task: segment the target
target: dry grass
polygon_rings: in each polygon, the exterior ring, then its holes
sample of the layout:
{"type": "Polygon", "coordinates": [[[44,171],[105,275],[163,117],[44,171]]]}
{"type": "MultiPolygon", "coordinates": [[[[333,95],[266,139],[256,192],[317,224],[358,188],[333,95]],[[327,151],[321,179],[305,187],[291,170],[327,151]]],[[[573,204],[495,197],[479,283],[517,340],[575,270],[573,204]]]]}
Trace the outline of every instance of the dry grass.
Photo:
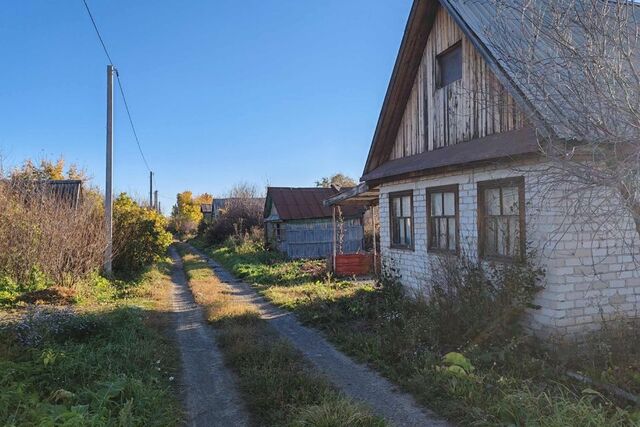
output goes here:
{"type": "Polygon", "coordinates": [[[52,281],[56,285],[69,287],[86,278],[102,264],[106,244],[103,229],[103,213],[100,205],[93,200],[88,198],[79,202],[77,206],[65,202],[39,187],[37,183],[18,181],[0,185],[0,267],[0,276],[4,275],[15,281],[21,286],[36,287],[35,282],[41,282],[40,275],[52,281]]]}
{"type": "MultiPolygon", "coordinates": [[[[231,247],[209,249],[213,256],[235,273],[244,277],[270,301],[293,312],[305,322],[322,330],[339,348],[362,362],[370,364],[414,396],[417,401],[461,425],[617,426],[639,425],[640,413],[634,407],[618,407],[607,397],[588,388],[565,381],[548,355],[524,337],[497,343],[485,341],[483,346],[475,345],[463,350],[474,368],[473,372],[462,375],[443,368],[443,356],[448,350],[435,345],[430,332],[435,329],[447,344],[456,332],[439,322],[449,316],[439,316],[425,300],[403,297],[399,284],[387,281],[381,286],[362,284],[307,280],[292,261],[267,262],[274,256],[268,253],[236,253],[231,247]],[[290,273],[285,277],[280,273],[284,270],[290,273]]],[[[601,358],[620,360],[618,346],[608,342],[600,346],[601,358]]],[[[319,420],[333,412],[318,407],[306,412],[315,414],[314,425],[332,425],[329,420],[324,424],[319,420]]],[[[637,329],[627,329],[625,333],[617,332],[628,341],[637,343],[637,329]]],[[[467,306],[475,304],[482,307],[477,298],[469,297],[467,306]]],[[[572,352],[567,355],[575,360],[576,353],[572,352]]]]}
{"type": "Polygon", "coordinates": [[[235,298],[227,286],[216,277],[205,261],[182,247],[181,253],[189,283],[197,302],[206,308],[208,319],[218,331],[219,343],[227,364],[238,377],[240,386],[255,425],[266,426],[340,426],[381,427],[385,425],[384,421],[371,415],[367,409],[348,400],[329,385],[327,381],[310,367],[299,352],[283,339],[261,318],[257,309],[253,304],[235,298]]]}
{"type": "Polygon", "coordinates": [[[204,261],[198,255],[187,253],[183,251],[182,256],[184,267],[189,283],[191,289],[197,303],[205,307],[207,318],[210,322],[217,322],[226,319],[231,319],[247,315],[259,315],[258,311],[255,306],[251,304],[233,297],[230,293],[228,288],[223,284],[204,261]]]}

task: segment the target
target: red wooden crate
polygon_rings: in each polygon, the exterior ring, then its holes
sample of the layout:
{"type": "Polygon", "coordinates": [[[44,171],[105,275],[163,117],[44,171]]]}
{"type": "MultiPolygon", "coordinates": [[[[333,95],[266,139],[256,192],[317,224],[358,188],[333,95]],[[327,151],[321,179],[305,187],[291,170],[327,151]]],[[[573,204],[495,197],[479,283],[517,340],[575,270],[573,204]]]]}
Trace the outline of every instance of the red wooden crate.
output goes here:
{"type": "Polygon", "coordinates": [[[373,259],[372,254],[340,254],[336,256],[335,262],[336,268],[335,274],[341,276],[366,275],[370,273],[372,269],[373,259]]]}

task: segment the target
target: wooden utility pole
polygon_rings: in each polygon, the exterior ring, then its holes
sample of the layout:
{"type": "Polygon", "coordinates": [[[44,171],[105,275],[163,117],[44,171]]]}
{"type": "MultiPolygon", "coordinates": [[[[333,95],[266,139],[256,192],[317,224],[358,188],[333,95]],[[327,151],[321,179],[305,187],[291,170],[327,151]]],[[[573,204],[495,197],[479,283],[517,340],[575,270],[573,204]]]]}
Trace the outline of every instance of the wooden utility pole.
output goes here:
{"type": "Polygon", "coordinates": [[[105,253],[104,270],[107,275],[112,275],[113,239],[112,211],[113,197],[113,184],[112,180],[113,168],[113,85],[114,68],[111,64],[107,66],[107,115],[106,138],[106,174],[105,197],[105,224],[107,244],[105,253]]]}
{"type": "Polygon", "coordinates": [[[154,202],[153,206],[156,211],[160,210],[159,209],[158,200],[158,190],[155,190],[154,193],[154,202]]]}
{"type": "Polygon", "coordinates": [[[149,186],[150,184],[149,191],[149,207],[152,208],[153,208],[154,205],[153,200],[153,173],[154,172],[150,171],[149,180],[149,186]]]}

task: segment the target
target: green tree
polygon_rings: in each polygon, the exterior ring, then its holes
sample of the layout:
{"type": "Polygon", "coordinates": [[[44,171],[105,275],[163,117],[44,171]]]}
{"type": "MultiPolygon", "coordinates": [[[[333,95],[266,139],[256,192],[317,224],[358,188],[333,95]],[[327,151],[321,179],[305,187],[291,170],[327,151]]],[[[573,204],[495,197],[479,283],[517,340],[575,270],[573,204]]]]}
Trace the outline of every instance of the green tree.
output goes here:
{"type": "Polygon", "coordinates": [[[317,187],[322,187],[327,188],[332,186],[336,186],[341,188],[346,187],[353,187],[357,185],[356,181],[350,177],[345,175],[341,173],[337,173],[329,177],[324,177],[317,181],[315,183],[317,187]]]}
{"type": "Polygon", "coordinates": [[[150,264],[156,261],[165,253],[172,240],[172,236],[166,229],[168,224],[166,218],[154,210],[143,207],[126,194],[122,193],[115,199],[113,212],[114,218],[114,243],[115,253],[113,263],[114,270],[119,274],[126,275],[134,275],[150,264]]]}

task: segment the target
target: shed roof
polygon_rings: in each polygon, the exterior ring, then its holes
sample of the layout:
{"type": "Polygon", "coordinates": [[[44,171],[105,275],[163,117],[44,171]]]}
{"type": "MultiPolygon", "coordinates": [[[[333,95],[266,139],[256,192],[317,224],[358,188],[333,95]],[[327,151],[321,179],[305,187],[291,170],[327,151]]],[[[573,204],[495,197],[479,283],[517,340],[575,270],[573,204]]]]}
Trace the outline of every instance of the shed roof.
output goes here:
{"type": "MultiPolygon", "coordinates": [[[[269,187],[267,190],[267,195],[264,214],[266,218],[269,214],[271,209],[271,204],[275,205],[280,219],[285,220],[305,219],[328,218],[332,217],[332,208],[323,204],[324,200],[328,199],[337,194],[339,190],[335,188],[324,188],[320,187],[304,188],[280,187],[269,187]]],[[[349,206],[342,209],[343,216],[348,217],[353,217],[362,215],[363,211],[363,207],[353,206],[349,206]]]]}
{"type": "Polygon", "coordinates": [[[202,204],[201,203],[200,208],[201,213],[206,214],[211,213],[212,211],[212,204],[202,204]]]}
{"type": "Polygon", "coordinates": [[[73,207],[76,207],[82,197],[82,180],[37,180],[5,179],[0,182],[10,186],[14,190],[26,195],[49,195],[54,197],[58,200],[68,203],[73,207]]]}

